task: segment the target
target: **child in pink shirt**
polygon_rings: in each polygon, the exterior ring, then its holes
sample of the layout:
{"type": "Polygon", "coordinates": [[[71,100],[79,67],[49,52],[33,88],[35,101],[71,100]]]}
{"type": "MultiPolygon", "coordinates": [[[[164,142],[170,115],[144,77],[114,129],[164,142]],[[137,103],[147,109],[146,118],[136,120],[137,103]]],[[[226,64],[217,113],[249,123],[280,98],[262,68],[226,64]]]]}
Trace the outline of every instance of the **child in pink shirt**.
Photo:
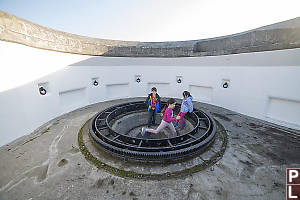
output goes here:
{"type": "Polygon", "coordinates": [[[158,133],[166,127],[168,126],[170,129],[173,137],[177,136],[176,135],[176,131],[174,126],[172,122],[173,121],[180,118],[178,115],[176,118],[173,118],[173,110],[175,107],[176,101],[172,98],[168,100],[167,104],[167,108],[165,109],[165,113],[164,117],[161,122],[157,129],[148,129],[144,127],[143,126],[142,131],[141,133],[143,137],[145,133],[148,132],[156,134],[158,133]]]}

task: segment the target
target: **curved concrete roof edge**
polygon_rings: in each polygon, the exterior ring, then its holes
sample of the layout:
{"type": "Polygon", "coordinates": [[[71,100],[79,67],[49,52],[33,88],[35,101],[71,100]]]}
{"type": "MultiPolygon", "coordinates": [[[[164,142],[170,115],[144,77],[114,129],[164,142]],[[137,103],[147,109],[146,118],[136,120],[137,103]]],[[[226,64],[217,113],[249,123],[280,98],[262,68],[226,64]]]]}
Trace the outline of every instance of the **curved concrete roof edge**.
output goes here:
{"type": "Polygon", "coordinates": [[[61,52],[88,55],[109,56],[134,57],[187,57],[224,55],[242,53],[277,50],[281,49],[300,48],[300,17],[252,30],[236,34],[214,38],[195,40],[167,42],[150,42],[128,41],[102,39],[83,36],[60,31],[38,25],[0,10],[0,40],[17,43],[37,48],[61,52]]]}

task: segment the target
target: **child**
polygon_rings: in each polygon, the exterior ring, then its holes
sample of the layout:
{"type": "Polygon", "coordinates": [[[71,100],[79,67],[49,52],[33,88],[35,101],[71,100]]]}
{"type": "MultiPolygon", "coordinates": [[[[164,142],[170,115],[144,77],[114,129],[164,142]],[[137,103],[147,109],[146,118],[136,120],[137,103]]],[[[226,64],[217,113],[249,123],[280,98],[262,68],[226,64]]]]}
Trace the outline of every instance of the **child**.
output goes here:
{"type": "MultiPolygon", "coordinates": [[[[180,111],[178,115],[179,117],[180,115],[180,119],[181,125],[180,130],[183,130],[184,126],[183,122],[183,118],[187,113],[188,112],[192,112],[193,110],[192,98],[191,94],[187,91],[184,91],[183,94],[183,98],[184,98],[182,102],[180,111]]],[[[179,120],[177,118],[175,125],[176,128],[178,125],[179,120]]]]}
{"type": "Polygon", "coordinates": [[[161,122],[159,126],[155,130],[153,129],[146,129],[144,126],[141,133],[143,137],[146,132],[150,132],[156,134],[158,133],[166,127],[168,126],[170,129],[173,137],[174,136],[175,138],[176,134],[176,131],[172,123],[175,119],[179,119],[179,116],[176,117],[178,118],[174,118],[172,117],[173,113],[173,109],[175,108],[176,101],[172,98],[168,100],[167,104],[167,108],[165,109],[165,113],[164,117],[161,122]]]}
{"type": "Polygon", "coordinates": [[[160,101],[160,97],[157,93],[157,90],[154,86],[151,90],[152,93],[149,94],[146,100],[146,102],[148,106],[149,115],[148,122],[148,126],[149,128],[152,122],[152,125],[155,125],[155,116],[158,111],[159,111],[161,103],[160,101]]]}

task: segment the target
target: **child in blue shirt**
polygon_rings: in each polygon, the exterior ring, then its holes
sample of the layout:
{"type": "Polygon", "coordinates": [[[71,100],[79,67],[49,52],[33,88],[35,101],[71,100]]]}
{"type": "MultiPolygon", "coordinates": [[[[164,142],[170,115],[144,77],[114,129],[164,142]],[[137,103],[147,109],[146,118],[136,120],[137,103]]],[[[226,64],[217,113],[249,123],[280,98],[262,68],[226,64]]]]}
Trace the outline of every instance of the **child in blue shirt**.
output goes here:
{"type": "MultiPolygon", "coordinates": [[[[179,112],[178,116],[180,116],[180,121],[181,127],[180,125],[180,130],[183,130],[184,126],[183,122],[183,118],[188,112],[192,112],[193,110],[193,106],[192,99],[193,99],[191,95],[188,91],[184,91],[183,94],[183,100],[181,106],[180,112],[179,112]]],[[[177,119],[175,125],[176,128],[178,125],[179,119],[177,119]]]]}

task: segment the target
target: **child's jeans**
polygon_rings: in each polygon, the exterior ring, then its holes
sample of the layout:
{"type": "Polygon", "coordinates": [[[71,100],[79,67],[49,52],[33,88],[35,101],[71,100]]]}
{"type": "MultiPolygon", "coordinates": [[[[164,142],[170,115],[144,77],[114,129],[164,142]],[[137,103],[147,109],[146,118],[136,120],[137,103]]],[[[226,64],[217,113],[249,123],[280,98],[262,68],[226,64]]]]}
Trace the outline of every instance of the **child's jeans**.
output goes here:
{"type": "MultiPolygon", "coordinates": [[[[179,112],[178,116],[180,116],[180,121],[182,125],[183,123],[183,118],[186,114],[187,113],[179,112]]],[[[176,122],[178,123],[179,121],[177,118],[176,122]]]]}
{"type": "Polygon", "coordinates": [[[175,137],[176,135],[176,131],[172,122],[169,123],[164,121],[165,120],[162,120],[160,125],[155,129],[147,129],[144,131],[156,134],[158,133],[165,128],[168,127],[170,128],[171,132],[172,135],[169,135],[169,137],[171,136],[175,137]]]}

